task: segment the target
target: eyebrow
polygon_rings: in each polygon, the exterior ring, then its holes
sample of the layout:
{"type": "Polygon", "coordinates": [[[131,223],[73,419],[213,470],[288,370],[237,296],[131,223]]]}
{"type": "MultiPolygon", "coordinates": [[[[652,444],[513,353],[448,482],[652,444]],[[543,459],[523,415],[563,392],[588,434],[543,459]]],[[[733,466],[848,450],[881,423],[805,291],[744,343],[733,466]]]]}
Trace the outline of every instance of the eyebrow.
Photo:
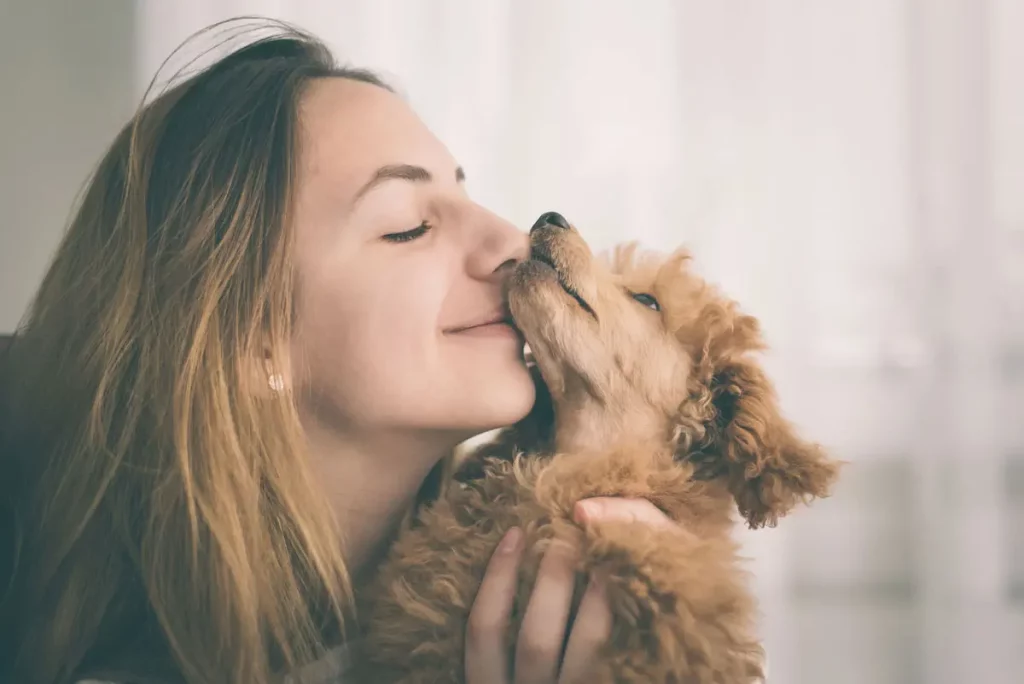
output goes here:
{"type": "MultiPolygon", "coordinates": [[[[420,166],[405,164],[397,164],[395,165],[387,165],[377,169],[369,181],[361,187],[353,199],[353,203],[357,202],[374,188],[386,182],[393,180],[402,180],[417,183],[428,183],[433,181],[433,175],[426,169],[420,166]]],[[[460,165],[455,172],[455,179],[459,184],[465,180],[465,171],[460,165]]]]}

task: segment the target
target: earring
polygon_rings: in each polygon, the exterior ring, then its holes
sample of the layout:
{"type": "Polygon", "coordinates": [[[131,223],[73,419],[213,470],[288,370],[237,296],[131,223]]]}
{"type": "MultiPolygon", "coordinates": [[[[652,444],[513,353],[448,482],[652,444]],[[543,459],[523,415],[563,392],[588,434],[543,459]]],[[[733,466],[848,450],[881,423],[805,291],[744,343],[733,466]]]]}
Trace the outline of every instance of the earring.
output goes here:
{"type": "Polygon", "coordinates": [[[271,389],[276,392],[281,392],[284,388],[284,381],[282,375],[276,373],[269,376],[268,383],[271,389]]]}

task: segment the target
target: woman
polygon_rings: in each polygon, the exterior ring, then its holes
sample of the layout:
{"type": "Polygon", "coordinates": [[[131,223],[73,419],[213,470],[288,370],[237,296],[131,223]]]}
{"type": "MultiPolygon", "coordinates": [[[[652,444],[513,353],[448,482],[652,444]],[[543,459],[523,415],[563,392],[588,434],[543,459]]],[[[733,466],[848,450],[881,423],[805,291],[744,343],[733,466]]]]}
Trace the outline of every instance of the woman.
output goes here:
{"type": "MultiPolygon", "coordinates": [[[[289,671],[334,681],[351,616],[354,580],[373,569],[429,476],[461,441],[525,416],[536,393],[522,356],[522,340],[500,324],[503,279],[528,252],[527,236],[468,199],[458,163],[401,99],[369,72],[338,68],[322,44],[289,28],[235,51],[146,104],[116,139],[96,171],[5,363],[6,418],[0,477],[13,522],[16,561],[2,605],[3,677],[24,684],[68,682],[90,677],[113,681],[268,682],[289,671]]],[[[473,684],[579,681],[610,628],[607,604],[594,582],[573,625],[567,625],[572,586],[572,554],[557,549],[545,556],[511,664],[503,647],[520,549],[513,530],[495,555],[476,599],[467,630],[466,680],[473,684]]],[[[666,519],[645,501],[590,500],[591,514],[666,523],[666,519]]]]}

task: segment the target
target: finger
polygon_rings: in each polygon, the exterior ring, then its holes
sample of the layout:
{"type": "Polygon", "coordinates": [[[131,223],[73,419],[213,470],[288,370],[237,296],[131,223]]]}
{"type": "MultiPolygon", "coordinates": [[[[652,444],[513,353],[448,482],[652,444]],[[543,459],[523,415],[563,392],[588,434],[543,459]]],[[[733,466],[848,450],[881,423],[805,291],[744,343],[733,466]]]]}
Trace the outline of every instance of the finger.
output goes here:
{"type": "Polygon", "coordinates": [[[537,578],[531,595],[517,640],[514,674],[516,684],[554,684],[557,677],[574,590],[576,550],[564,542],[556,541],[546,551],[539,568],[537,578]]]}
{"type": "Polygon", "coordinates": [[[581,600],[570,634],[558,682],[562,684],[576,684],[586,681],[595,659],[610,638],[612,625],[612,614],[603,579],[592,575],[590,583],[581,600]]]}
{"type": "Polygon", "coordinates": [[[518,528],[512,528],[505,535],[490,559],[467,622],[465,657],[465,672],[467,684],[499,684],[509,681],[509,668],[506,636],[518,581],[518,568],[523,546],[523,532],[518,528]]]}
{"type": "Polygon", "coordinates": [[[574,510],[574,519],[581,524],[604,521],[638,522],[656,528],[674,528],[676,523],[652,503],[646,499],[636,498],[596,497],[578,501],[574,510]]]}

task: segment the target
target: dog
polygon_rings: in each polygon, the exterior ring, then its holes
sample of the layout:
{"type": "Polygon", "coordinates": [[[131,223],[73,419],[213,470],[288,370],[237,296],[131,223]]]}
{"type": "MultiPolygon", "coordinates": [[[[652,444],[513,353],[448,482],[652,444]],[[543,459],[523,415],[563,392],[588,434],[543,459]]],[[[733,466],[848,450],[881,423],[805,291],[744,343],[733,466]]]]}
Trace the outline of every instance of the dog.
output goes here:
{"type": "Polygon", "coordinates": [[[569,541],[579,549],[573,616],[590,573],[602,573],[613,615],[612,635],[595,664],[591,682],[673,682],[679,684],[746,684],[763,680],[763,651],[756,633],[756,605],[731,535],[737,510],[751,528],[773,525],[799,502],[828,495],[840,467],[820,446],[803,440],[781,413],[774,388],[755,355],[764,348],[758,322],[695,274],[686,250],[663,256],[642,252],[635,243],[619,247],[606,259],[595,257],[577,230],[558,214],[549,211],[531,230],[531,254],[508,279],[508,301],[512,318],[526,339],[543,383],[532,414],[462,461],[445,489],[398,538],[360,605],[363,635],[355,682],[463,683],[464,641],[468,615],[489,559],[502,535],[514,525],[525,530],[526,546],[510,633],[516,635],[544,550],[556,539],[569,541]],[[593,496],[646,497],[678,524],[669,530],[618,521],[581,526],[572,520],[575,503],[593,496]]]}

